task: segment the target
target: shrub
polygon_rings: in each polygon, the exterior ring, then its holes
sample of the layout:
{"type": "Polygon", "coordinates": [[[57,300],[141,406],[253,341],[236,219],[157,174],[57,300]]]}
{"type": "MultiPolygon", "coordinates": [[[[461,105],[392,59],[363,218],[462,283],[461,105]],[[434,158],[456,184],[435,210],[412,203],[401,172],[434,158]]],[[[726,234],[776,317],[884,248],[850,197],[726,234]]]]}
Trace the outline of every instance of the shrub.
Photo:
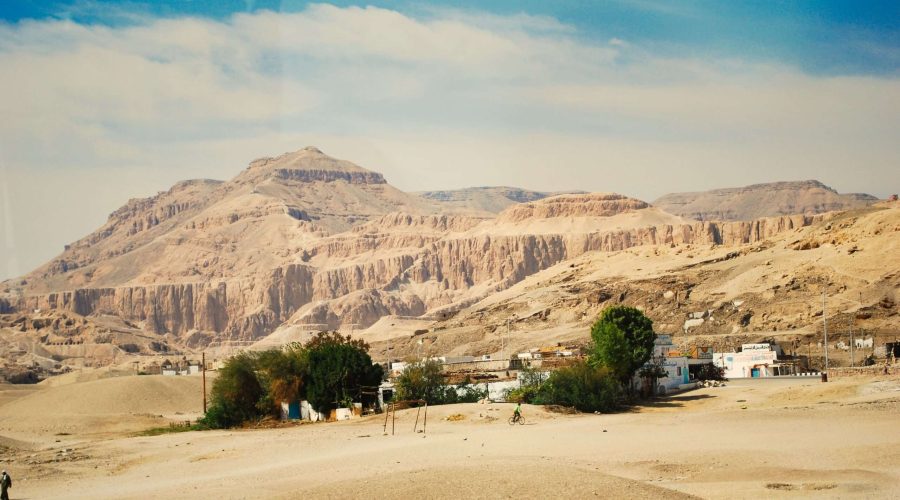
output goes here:
{"type": "Polygon", "coordinates": [[[539,371],[529,366],[524,366],[518,373],[517,377],[520,385],[518,388],[507,390],[504,397],[508,401],[528,403],[534,403],[540,398],[540,390],[548,375],[546,372],[539,371]]]}
{"type": "Polygon", "coordinates": [[[441,370],[440,362],[430,359],[419,361],[408,364],[395,382],[396,392],[395,400],[408,400],[423,399],[429,404],[441,404],[444,400],[444,380],[441,370]]]}
{"type": "Polygon", "coordinates": [[[457,386],[444,386],[441,396],[436,404],[471,403],[484,399],[488,396],[488,388],[480,388],[476,385],[473,385],[468,377],[463,383],[457,386]]]}
{"type": "Polygon", "coordinates": [[[584,362],[579,362],[568,367],[562,368],[552,373],[546,382],[542,384],[535,400],[537,404],[551,404],[574,407],[580,411],[589,412],[609,412],[617,409],[621,401],[622,393],[621,387],[611,371],[605,367],[596,367],[584,362]]]}
{"type": "Polygon", "coordinates": [[[270,350],[259,353],[256,358],[257,376],[262,386],[266,388],[266,393],[257,405],[260,411],[277,417],[280,413],[280,401],[295,401],[301,399],[305,394],[304,382],[308,373],[308,352],[301,348],[289,348],[284,350],[270,350]]]}
{"type": "Polygon", "coordinates": [[[211,404],[203,420],[204,424],[212,428],[223,428],[235,426],[245,421],[258,418],[260,414],[258,403],[265,392],[256,375],[256,361],[255,356],[244,353],[236,356],[228,360],[220,371],[213,385],[211,393],[211,404]]]}
{"type": "Polygon", "coordinates": [[[429,359],[421,362],[415,362],[408,364],[395,383],[397,394],[395,401],[423,399],[430,405],[476,402],[487,397],[488,393],[487,388],[480,388],[467,377],[459,386],[446,385],[441,370],[441,363],[435,360],[429,359]]]}
{"type": "Polygon", "coordinates": [[[258,353],[242,353],[228,360],[220,371],[211,391],[211,402],[202,424],[212,428],[230,427],[268,415],[279,416],[281,401],[295,401],[305,396],[316,411],[327,412],[339,405],[348,405],[353,401],[361,399],[362,386],[379,386],[383,376],[382,366],[373,363],[367,352],[368,344],[335,333],[321,332],[304,346],[294,345],[284,350],[271,350],[258,353]]]}
{"type": "Polygon", "coordinates": [[[700,365],[697,374],[697,379],[703,381],[708,380],[723,381],[727,379],[724,376],[725,369],[712,363],[700,365]]]}
{"type": "Polygon", "coordinates": [[[505,397],[506,401],[512,402],[535,403],[540,399],[540,386],[522,386],[522,387],[506,390],[505,397]]]}

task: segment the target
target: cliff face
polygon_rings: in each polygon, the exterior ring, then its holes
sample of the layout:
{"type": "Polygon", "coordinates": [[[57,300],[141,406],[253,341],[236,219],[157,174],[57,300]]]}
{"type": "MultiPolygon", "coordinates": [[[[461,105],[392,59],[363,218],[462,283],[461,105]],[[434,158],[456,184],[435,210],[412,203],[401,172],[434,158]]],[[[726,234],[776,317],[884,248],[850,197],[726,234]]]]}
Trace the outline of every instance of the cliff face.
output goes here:
{"type": "Polygon", "coordinates": [[[796,215],[737,222],[690,222],[619,194],[572,194],[549,197],[511,206],[496,217],[435,214],[435,206],[392,188],[380,174],[328,157],[313,147],[295,152],[257,160],[230,182],[189,181],[149,199],[133,200],[112,214],[102,229],[70,246],[58,259],[19,280],[5,284],[9,292],[0,299],[0,311],[61,310],[84,315],[113,315],[141,324],[145,330],[184,339],[256,339],[285,324],[355,325],[362,329],[386,315],[419,316],[437,310],[450,310],[511,286],[540,271],[588,252],[615,252],[637,246],[708,245],[736,246],[753,243],[815,223],[822,216],[796,215]]]}
{"type": "Polygon", "coordinates": [[[388,240],[383,247],[375,240],[362,238],[370,243],[363,251],[347,241],[333,247],[317,247],[330,258],[407,248],[402,254],[327,268],[296,264],[278,268],[262,279],[80,289],[29,297],[19,306],[28,309],[58,309],[71,311],[81,315],[108,314],[139,322],[152,332],[184,335],[195,329],[220,333],[226,338],[249,340],[271,332],[304,306],[311,306],[296,321],[300,323],[328,324],[331,328],[350,323],[364,329],[386,314],[416,316],[452,303],[474,287],[495,291],[504,289],[541,270],[588,252],[612,252],[645,245],[683,245],[687,244],[736,246],[758,242],[775,235],[811,224],[821,217],[793,216],[748,222],[700,223],[678,226],[663,226],[577,235],[463,236],[429,242],[388,240]]]}
{"type": "Polygon", "coordinates": [[[415,194],[427,200],[437,202],[441,211],[449,213],[477,214],[485,216],[494,215],[515,204],[535,201],[560,194],[571,193],[583,193],[579,191],[552,193],[554,192],[539,192],[511,187],[474,187],[457,190],[419,192],[415,194]]]}
{"type": "Polygon", "coordinates": [[[562,217],[608,217],[628,212],[646,208],[650,205],[644,202],[613,193],[592,193],[586,194],[561,195],[534,202],[523,203],[512,207],[500,214],[498,222],[518,222],[530,219],[562,217]]]}

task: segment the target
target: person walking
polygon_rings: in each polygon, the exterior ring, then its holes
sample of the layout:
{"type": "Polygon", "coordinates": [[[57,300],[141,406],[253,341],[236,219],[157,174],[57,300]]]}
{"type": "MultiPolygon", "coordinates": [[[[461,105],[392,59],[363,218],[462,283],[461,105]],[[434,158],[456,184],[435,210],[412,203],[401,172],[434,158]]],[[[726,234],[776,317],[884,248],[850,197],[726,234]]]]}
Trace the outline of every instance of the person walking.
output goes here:
{"type": "Polygon", "coordinates": [[[8,491],[12,486],[12,480],[6,470],[3,470],[0,474],[0,500],[9,500],[9,496],[8,491]]]}

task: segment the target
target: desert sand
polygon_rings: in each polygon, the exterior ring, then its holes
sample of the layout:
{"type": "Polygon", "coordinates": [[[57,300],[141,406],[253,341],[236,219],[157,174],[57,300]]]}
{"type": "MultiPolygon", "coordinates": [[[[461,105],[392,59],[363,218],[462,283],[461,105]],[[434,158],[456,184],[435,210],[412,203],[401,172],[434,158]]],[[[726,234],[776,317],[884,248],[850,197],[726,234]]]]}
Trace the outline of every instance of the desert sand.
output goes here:
{"type": "Polygon", "coordinates": [[[135,434],[136,429],[166,422],[197,411],[196,377],[131,376],[21,390],[2,388],[0,419],[4,467],[15,477],[14,498],[185,498],[295,498],[301,494],[315,498],[502,498],[541,497],[672,498],[831,497],[888,498],[900,496],[900,435],[896,432],[900,402],[900,380],[872,378],[839,379],[824,385],[816,379],[735,380],[722,387],[697,389],[618,414],[565,414],[525,405],[526,425],[507,425],[512,404],[461,404],[428,408],[426,433],[413,432],[416,410],[398,411],[395,434],[383,434],[384,416],[374,415],[347,422],[287,425],[275,428],[177,433],[149,437],[135,434]],[[57,408],[75,416],[61,432],[51,415],[57,408]],[[139,391],[143,396],[126,404],[120,404],[122,391],[139,391]]]}

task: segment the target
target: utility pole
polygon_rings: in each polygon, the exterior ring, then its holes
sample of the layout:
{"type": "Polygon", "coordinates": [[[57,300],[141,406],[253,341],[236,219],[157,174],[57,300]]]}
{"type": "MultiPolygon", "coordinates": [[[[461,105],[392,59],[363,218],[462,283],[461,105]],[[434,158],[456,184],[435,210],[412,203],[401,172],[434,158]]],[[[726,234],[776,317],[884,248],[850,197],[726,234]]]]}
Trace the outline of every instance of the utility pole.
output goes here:
{"type": "Polygon", "coordinates": [[[853,324],[855,320],[855,313],[851,313],[852,315],[850,319],[849,325],[850,341],[850,350],[851,364],[851,368],[855,366],[854,359],[854,350],[855,346],[854,345],[853,328],[853,324]]]}
{"type": "MultiPolygon", "coordinates": [[[[508,346],[510,334],[509,336],[510,330],[510,318],[508,316],[507,321],[506,338],[506,342],[504,343],[505,347],[507,344],[508,346]]],[[[505,358],[505,352],[501,353],[505,358]]]]}
{"type": "Polygon", "coordinates": [[[207,404],[206,381],[206,372],[205,351],[202,354],[202,362],[201,360],[202,368],[202,379],[203,401],[203,411],[205,416],[207,409],[207,404]]]}
{"type": "Polygon", "coordinates": [[[824,345],[825,349],[824,353],[825,357],[825,371],[822,378],[823,382],[827,382],[829,364],[828,351],[827,327],[826,310],[826,291],[823,287],[823,325],[824,345]]]}

